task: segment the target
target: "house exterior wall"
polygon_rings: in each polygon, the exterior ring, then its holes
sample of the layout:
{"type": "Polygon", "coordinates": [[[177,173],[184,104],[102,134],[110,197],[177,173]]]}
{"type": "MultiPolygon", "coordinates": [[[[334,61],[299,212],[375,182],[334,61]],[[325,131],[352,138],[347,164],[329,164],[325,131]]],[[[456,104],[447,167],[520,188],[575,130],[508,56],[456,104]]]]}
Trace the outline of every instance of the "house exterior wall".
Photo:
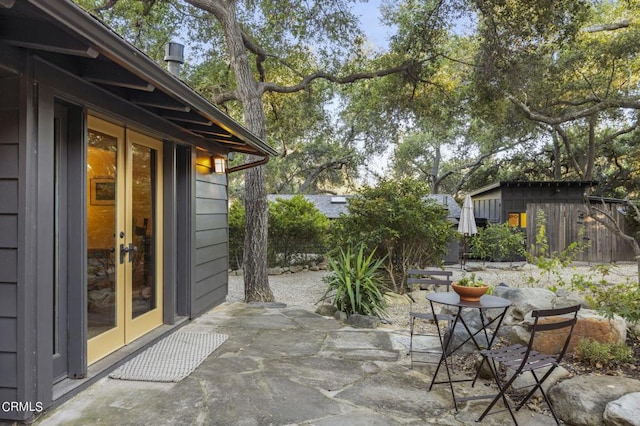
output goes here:
{"type": "MultiPolygon", "coordinates": [[[[617,236],[600,223],[589,217],[578,218],[585,213],[584,203],[529,203],[527,207],[528,211],[527,241],[529,241],[529,247],[533,247],[536,240],[536,218],[538,210],[544,212],[548,250],[556,253],[562,251],[570,244],[582,238],[583,242],[587,244],[586,249],[575,256],[576,261],[599,262],[630,261],[635,260],[632,248],[628,242],[617,236]]],[[[614,219],[621,229],[625,229],[625,216],[616,208],[620,205],[609,203],[604,206],[598,206],[606,211],[610,218],[614,219]]]]}
{"type": "Polygon", "coordinates": [[[551,184],[547,185],[534,184],[530,185],[524,182],[520,184],[512,183],[494,188],[488,191],[472,196],[476,218],[485,218],[490,223],[502,223],[507,221],[509,213],[523,213],[527,211],[527,204],[532,203],[581,203],[584,199],[584,187],[580,186],[551,184]]]}
{"type": "MultiPolygon", "coordinates": [[[[481,190],[473,196],[475,218],[485,218],[491,223],[505,223],[509,218],[509,213],[524,213],[527,222],[519,225],[526,229],[527,247],[532,247],[536,239],[536,217],[539,210],[545,213],[549,250],[557,252],[564,250],[568,245],[582,238],[588,247],[585,251],[576,255],[576,260],[598,262],[623,261],[635,260],[628,243],[614,235],[606,228],[591,219],[578,220],[579,213],[584,214],[584,191],[594,183],[588,182],[544,182],[526,183],[510,182],[495,186],[485,191],[481,190]]],[[[623,230],[625,225],[624,217],[618,211],[615,204],[608,204],[606,209],[623,230]]]]}
{"type": "Polygon", "coordinates": [[[488,223],[501,223],[503,219],[502,198],[501,191],[499,188],[489,192],[473,197],[474,214],[476,218],[486,218],[488,223]]]}
{"type": "Polygon", "coordinates": [[[195,194],[195,273],[193,279],[192,317],[196,316],[225,301],[228,290],[228,210],[227,179],[226,175],[218,175],[196,165],[195,194]]]}
{"type": "Polygon", "coordinates": [[[19,248],[18,227],[18,206],[19,170],[19,145],[21,131],[20,127],[19,92],[19,77],[9,77],[0,79],[0,117],[0,337],[0,401],[16,401],[18,397],[18,361],[20,354],[18,347],[18,253],[19,248]]]}
{"type": "MultiPolygon", "coordinates": [[[[7,58],[8,48],[0,52],[3,67],[15,67],[16,75],[0,69],[0,206],[0,402],[21,402],[34,410],[0,411],[0,420],[25,420],[33,416],[37,409],[51,405],[55,395],[52,361],[52,335],[55,244],[55,218],[54,103],[59,100],[69,104],[77,124],[77,139],[68,145],[69,169],[68,203],[60,209],[67,209],[70,226],[64,231],[70,236],[65,257],[69,263],[67,282],[60,284],[68,286],[69,356],[69,378],[87,378],[88,372],[84,350],[86,339],[86,271],[86,220],[83,213],[86,207],[86,157],[82,134],[86,131],[83,121],[88,111],[96,111],[125,125],[154,131],[159,139],[167,125],[129,104],[24,52],[11,49],[11,64],[7,58]]],[[[164,258],[165,291],[163,323],[172,325],[177,315],[195,317],[225,300],[228,287],[228,231],[227,176],[197,172],[193,146],[165,140],[164,211],[165,251],[174,255],[164,258]]]]}

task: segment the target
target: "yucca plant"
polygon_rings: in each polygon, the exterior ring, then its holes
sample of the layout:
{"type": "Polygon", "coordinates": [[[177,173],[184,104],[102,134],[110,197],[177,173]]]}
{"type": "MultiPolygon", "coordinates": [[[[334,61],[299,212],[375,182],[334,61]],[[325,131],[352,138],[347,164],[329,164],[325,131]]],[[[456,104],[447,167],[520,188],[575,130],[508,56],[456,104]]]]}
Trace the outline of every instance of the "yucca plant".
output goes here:
{"type": "Polygon", "coordinates": [[[333,298],[333,304],[339,310],[349,315],[358,314],[382,317],[386,314],[386,302],[382,291],[380,290],[384,284],[381,275],[378,270],[384,259],[374,260],[375,250],[365,257],[365,246],[361,244],[356,254],[349,245],[344,252],[342,248],[336,258],[329,257],[329,269],[331,273],[324,279],[328,284],[328,288],[322,300],[333,298]]]}

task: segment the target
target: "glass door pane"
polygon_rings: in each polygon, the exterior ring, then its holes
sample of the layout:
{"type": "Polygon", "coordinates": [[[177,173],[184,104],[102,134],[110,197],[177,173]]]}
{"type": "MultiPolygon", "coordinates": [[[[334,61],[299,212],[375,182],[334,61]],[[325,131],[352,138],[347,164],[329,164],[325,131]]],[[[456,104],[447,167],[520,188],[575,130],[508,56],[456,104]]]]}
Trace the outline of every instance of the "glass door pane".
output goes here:
{"type": "Polygon", "coordinates": [[[116,246],[116,217],[117,213],[116,204],[117,200],[116,187],[118,138],[90,129],[87,156],[87,181],[89,189],[87,208],[87,293],[88,335],[89,339],[111,330],[117,326],[117,299],[116,246]]]}
{"type": "Polygon", "coordinates": [[[135,318],[156,308],[157,281],[155,276],[156,266],[155,246],[156,240],[155,230],[157,177],[156,168],[156,151],[149,147],[133,143],[131,147],[132,153],[131,204],[132,218],[130,231],[133,238],[133,249],[131,257],[132,289],[131,298],[132,318],[135,318]]]}

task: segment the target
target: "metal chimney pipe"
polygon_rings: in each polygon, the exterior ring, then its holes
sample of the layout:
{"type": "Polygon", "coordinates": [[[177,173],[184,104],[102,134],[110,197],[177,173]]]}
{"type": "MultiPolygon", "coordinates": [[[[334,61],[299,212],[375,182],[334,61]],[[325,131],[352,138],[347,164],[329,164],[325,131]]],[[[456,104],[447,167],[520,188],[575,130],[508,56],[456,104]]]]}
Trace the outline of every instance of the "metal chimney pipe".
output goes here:
{"type": "Polygon", "coordinates": [[[184,45],[176,42],[170,42],[165,45],[165,54],[164,59],[167,64],[167,68],[170,73],[177,77],[181,76],[180,75],[180,70],[181,66],[184,62],[184,45]]]}

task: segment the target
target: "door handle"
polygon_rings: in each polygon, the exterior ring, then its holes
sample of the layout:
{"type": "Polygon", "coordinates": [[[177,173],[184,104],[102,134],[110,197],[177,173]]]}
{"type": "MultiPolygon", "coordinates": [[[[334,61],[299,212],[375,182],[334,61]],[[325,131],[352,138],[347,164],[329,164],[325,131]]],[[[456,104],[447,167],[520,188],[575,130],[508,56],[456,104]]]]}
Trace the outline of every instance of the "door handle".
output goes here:
{"type": "Polygon", "coordinates": [[[133,243],[130,243],[127,252],[128,250],[129,256],[129,262],[132,263],[134,258],[134,254],[136,253],[138,249],[137,246],[134,246],[133,243]]]}
{"type": "Polygon", "coordinates": [[[125,246],[124,244],[120,244],[119,255],[120,253],[120,264],[124,264],[126,252],[127,254],[131,248],[125,246]]]}
{"type": "Polygon", "coordinates": [[[128,252],[129,255],[128,260],[130,263],[133,262],[134,256],[138,249],[137,247],[132,244],[134,243],[131,243],[127,246],[123,245],[125,244],[120,244],[120,264],[124,264],[125,260],[125,257],[128,252]]]}

